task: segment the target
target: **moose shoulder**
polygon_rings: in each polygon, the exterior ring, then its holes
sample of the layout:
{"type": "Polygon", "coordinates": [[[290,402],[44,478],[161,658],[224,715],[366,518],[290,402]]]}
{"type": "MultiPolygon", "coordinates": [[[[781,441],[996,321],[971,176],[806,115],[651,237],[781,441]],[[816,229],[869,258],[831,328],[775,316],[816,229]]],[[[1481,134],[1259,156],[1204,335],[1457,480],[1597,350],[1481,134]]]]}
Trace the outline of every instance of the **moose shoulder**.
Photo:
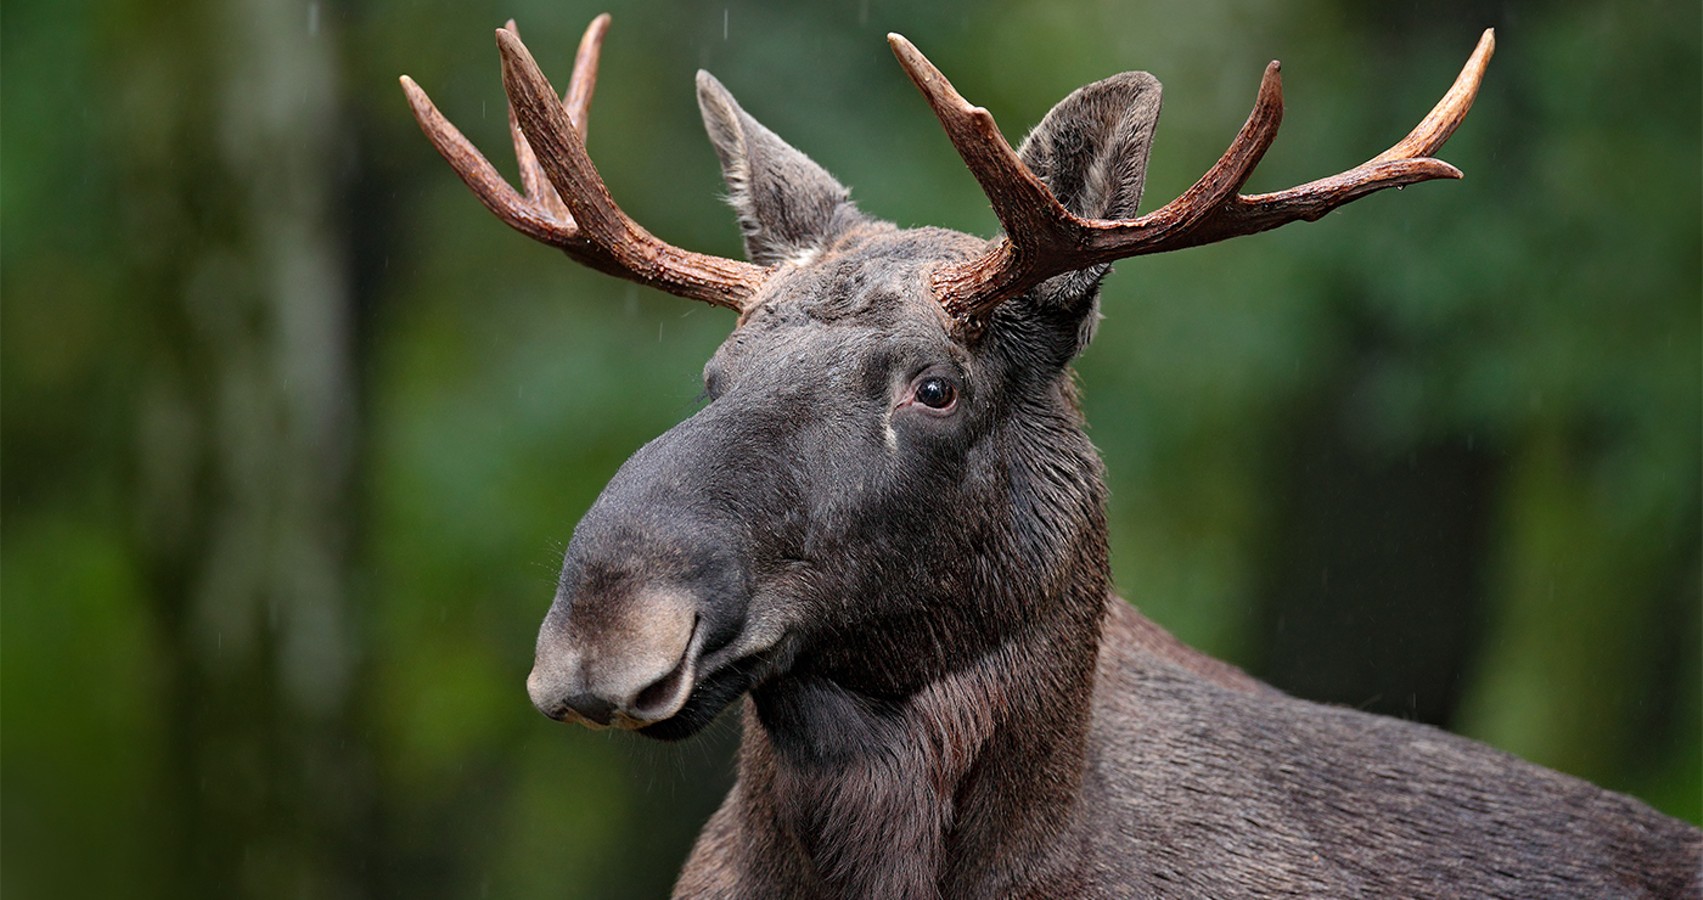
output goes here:
{"type": "Polygon", "coordinates": [[[737,311],[738,325],[705,369],[706,406],[632,455],[575,529],[527,686],[534,704],[551,718],[681,739],[739,700],[744,722],[736,785],[704,830],[675,890],[686,897],[1485,896],[1697,896],[1701,834],[1632,800],[1425,726],[1296,700],[1183,646],[1111,593],[1101,463],[1084,432],[1068,365],[1093,335],[1100,281],[1114,259],[1194,246],[1314,218],[1372,191],[1460,173],[1432,156],[1467,113],[1493,45],[1488,31],[1452,89],[1408,137],[1360,167],[1292,189],[1249,197],[1239,190],[1276,134],[1283,107],[1276,63],[1267,68],[1252,114],[1221,159],[1176,201],[1137,217],[1161,88],[1147,73],[1125,73],[1079,89],[1055,107],[1016,152],[911,44],[893,35],[893,49],[990,199],[1004,233],[992,241],[934,228],[901,229],[862,214],[835,179],[746,114],[711,76],[699,75],[699,102],[743,231],[749,263],[691,253],[661,242],[616,207],[584,148],[583,136],[606,15],[586,30],[566,97],[559,100],[511,26],[497,33],[525,194],[513,190],[406,77],[402,82],[424,131],[484,204],[511,226],[598,270],[737,311]]]}

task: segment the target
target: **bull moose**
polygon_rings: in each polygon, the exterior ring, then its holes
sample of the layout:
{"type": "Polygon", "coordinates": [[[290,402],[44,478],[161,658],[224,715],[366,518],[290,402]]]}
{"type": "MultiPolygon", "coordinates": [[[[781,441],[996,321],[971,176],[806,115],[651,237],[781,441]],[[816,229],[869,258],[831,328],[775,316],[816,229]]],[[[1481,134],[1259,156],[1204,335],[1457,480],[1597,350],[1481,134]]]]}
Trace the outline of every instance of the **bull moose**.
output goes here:
{"type": "Polygon", "coordinates": [[[749,262],[703,255],[665,244],[619,210],[586,152],[583,138],[607,16],[587,28],[566,94],[559,98],[510,24],[496,33],[524,193],[514,190],[405,75],[402,86],[426,135],[483,203],[510,226],[599,271],[735,311],[738,324],[704,369],[705,406],[628,459],[574,530],[527,685],[533,704],[549,718],[674,740],[693,735],[736,700],[744,723],[735,786],[700,835],[674,891],[680,897],[751,898],[1438,896],[1457,897],[1699,896],[1701,833],[1628,798],[1427,726],[1295,699],[1176,641],[1111,590],[1102,463],[1085,433],[1069,364],[1094,335],[1100,283],[1115,259],[1196,246],[1310,219],[1380,189],[1461,175],[1433,155],[1466,116],[1495,43],[1487,30],[1454,85],[1409,136],[1357,168],[1272,194],[1239,193],[1276,134],[1283,108],[1278,63],[1267,67],[1252,112],[1222,157],[1177,200],[1137,217],[1161,95],[1156,78],[1132,71],[1079,88],[1051,110],[1018,149],[903,36],[888,41],[991,202],[1004,233],[993,241],[938,228],[900,228],[861,213],[835,178],[753,119],[711,75],[699,73],[696,95],[738,217],[749,262]]]}

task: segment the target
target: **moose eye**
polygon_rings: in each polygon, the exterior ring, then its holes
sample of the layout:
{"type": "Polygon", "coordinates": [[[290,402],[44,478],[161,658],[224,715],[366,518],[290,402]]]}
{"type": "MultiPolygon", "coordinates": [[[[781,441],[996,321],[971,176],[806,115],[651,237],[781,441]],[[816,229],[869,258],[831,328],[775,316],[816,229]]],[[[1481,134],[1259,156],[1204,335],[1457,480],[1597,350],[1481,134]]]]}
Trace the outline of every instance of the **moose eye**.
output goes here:
{"type": "Polygon", "coordinates": [[[957,394],[956,388],[951,381],[939,376],[930,376],[918,382],[914,392],[915,400],[927,407],[937,410],[946,410],[954,404],[957,394]]]}

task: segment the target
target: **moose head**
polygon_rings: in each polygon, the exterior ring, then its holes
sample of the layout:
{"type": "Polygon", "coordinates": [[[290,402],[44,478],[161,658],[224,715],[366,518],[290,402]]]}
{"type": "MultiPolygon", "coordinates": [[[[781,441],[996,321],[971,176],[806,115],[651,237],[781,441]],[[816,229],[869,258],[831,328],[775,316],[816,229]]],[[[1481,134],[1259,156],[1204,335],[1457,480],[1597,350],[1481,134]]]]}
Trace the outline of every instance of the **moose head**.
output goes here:
{"type": "Polygon", "coordinates": [[[1081,88],[1057,105],[1014,152],[986,110],[970,105],[912,44],[895,34],[888,41],[991,202],[1004,234],[993,241],[937,228],[902,229],[863,214],[833,176],[750,117],[712,76],[699,72],[697,97],[743,233],[748,263],[684,251],[654,237],[617,207],[585,151],[584,134],[607,15],[587,28],[566,95],[559,99],[510,24],[497,35],[524,195],[512,189],[407,76],[401,81],[424,132],[484,204],[512,227],[597,270],[736,311],[738,324],[704,369],[705,407],[631,456],[575,529],[527,684],[533,703],[549,717],[675,739],[695,732],[748,690],[765,725],[832,718],[838,705],[897,703],[972,661],[1027,645],[1049,660],[1035,692],[1079,681],[1091,667],[1109,585],[1101,465],[1083,430],[1068,364],[1093,336],[1100,282],[1116,259],[1206,244],[1317,217],[1376,190],[1461,174],[1431,157],[1466,115],[1493,44],[1488,31],[1452,89],[1408,137],[1359,167],[1281,192],[1245,196],[1239,191],[1274,138],[1284,109],[1277,62],[1267,67],[1251,114],[1219,161],[1174,201],[1138,217],[1161,86],[1150,74],[1131,71],[1081,88]]]}

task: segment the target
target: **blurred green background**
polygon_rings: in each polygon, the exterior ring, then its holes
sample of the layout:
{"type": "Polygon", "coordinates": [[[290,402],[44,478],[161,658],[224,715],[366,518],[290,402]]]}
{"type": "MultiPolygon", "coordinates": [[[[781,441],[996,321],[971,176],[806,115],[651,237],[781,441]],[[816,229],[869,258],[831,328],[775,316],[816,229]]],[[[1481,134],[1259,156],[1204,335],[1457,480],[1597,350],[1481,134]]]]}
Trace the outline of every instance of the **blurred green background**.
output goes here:
{"type": "Polygon", "coordinates": [[[679,747],[552,725],[529,708],[522,683],[571,526],[627,454],[695,409],[700,365],[733,324],[729,315],[584,271],[485,214],[420,136],[395,81],[411,73],[499,166],[512,173],[492,29],[512,15],[554,78],[594,13],[614,12],[589,142],[616,197],[643,224],[683,247],[737,256],[738,236],[693,102],[692,72],[710,68],[766,123],[836,173],[875,216],[992,234],[988,207],[882,41],[903,31],[1015,137],[1075,86],[1127,68],[1149,68],[1168,85],[1147,206],[1174,196],[1214,160],[1246,114],[1265,60],[1283,58],[1290,113],[1252,188],[1275,189],[1354,165],[1398,139],[1439,97],[1487,25],[1500,45],[1474,112],[1444,153],[1468,178],[1370,197],[1316,224],[1120,266],[1105,290],[1106,323],[1079,366],[1093,432],[1110,468],[1115,574],[1122,593],[1183,638],[1300,695],[1433,722],[1644,799],[1694,822],[1700,818],[1700,562],[1703,17],[1696,2],[1366,4],[1354,0],[970,3],[307,2],[300,0],[14,0],[4,9],[0,249],[3,441],[0,890],[10,897],[654,897],[665,893],[693,835],[728,784],[735,722],[679,747]]]}

